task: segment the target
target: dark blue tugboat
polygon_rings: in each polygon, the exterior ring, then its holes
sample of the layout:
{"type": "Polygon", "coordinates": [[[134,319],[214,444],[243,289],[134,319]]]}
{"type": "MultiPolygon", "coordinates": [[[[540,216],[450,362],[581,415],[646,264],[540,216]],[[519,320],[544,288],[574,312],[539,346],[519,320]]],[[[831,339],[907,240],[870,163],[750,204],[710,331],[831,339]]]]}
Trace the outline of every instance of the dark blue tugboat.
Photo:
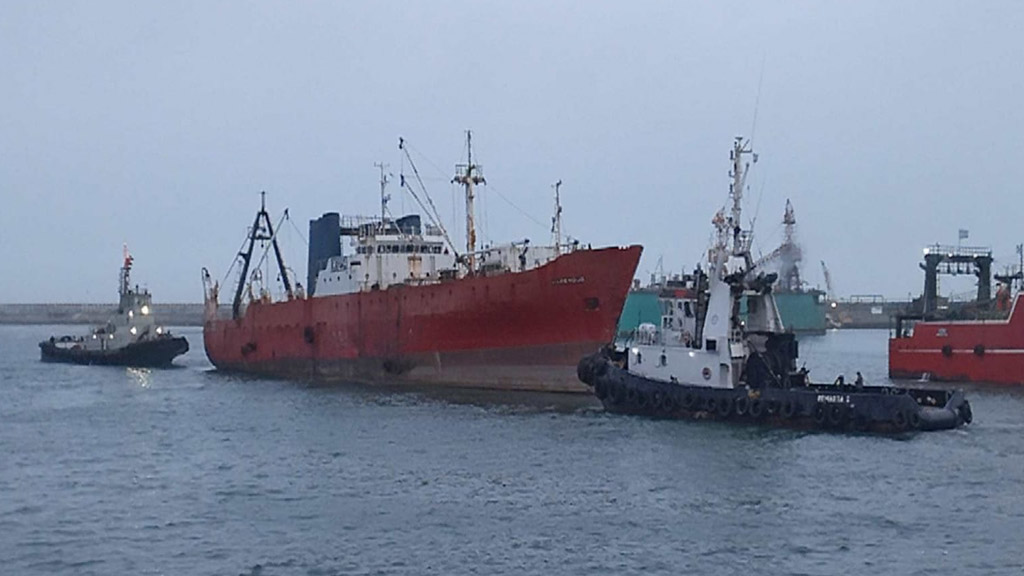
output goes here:
{"type": "Polygon", "coordinates": [[[717,235],[708,256],[708,272],[701,269],[660,293],[661,325],[640,325],[623,351],[610,348],[580,361],[577,373],[610,412],[669,418],[715,419],[802,428],[887,433],[951,429],[972,422],[971,406],[960,390],[899,388],[888,386],[865,386],[859,372],[854,383],[846,383],[841,375],[833,384],[811,384],[807,369],[797,369],[798,343],[792,333],[785,331],[771,290],[778,276],[761,272],[750,256],[751,232],[741,229],[741,206],[745,173],[744,156],[752,153],[747,144],[738,137],[732,152],[731,213],[718,212],[713,220],[717,235]],[[741,307],[745,306],[746,316],[741,320],[741,307]]]}
{"type": "Polygon", "coordinates": [[[126,250],[120,274],[119,293],[120,297],[117,314],[104,325],[96,328],[88,336],[69,336],[53,337],[40,343],[41,360],[45,362],[61,362],[90,365],[113,365],[139,367],[159,367],[170,366],[174,358],[188,351],[189,347],[186,338],[174,336],[162,326],[157,325],[152,312],[152,297],[148,291],[130,288],[130,272],[133,260],[126,250]]]}

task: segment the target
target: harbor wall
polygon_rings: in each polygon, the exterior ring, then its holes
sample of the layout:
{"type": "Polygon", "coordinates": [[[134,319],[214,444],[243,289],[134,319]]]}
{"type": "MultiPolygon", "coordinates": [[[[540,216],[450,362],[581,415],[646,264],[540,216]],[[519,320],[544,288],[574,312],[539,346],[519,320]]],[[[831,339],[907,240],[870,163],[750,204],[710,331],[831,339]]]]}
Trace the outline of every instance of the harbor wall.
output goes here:
{"type": "MultiPolygon", "coordinates": [[[[75,303],[43,303],[39,304],[0,304],[0,324],[103,324],[112,316],[117,315],[117,304],[75,303]]],[[[200,303],[165,303],[154,306],[154,311],[160,324],[168,326],[202,326],[204,305],[200,303]]],[[[230,306],[222,305],[220,310],[230,315],[230,306]]]]}
{"type": "Polygon", "coordinates": [[[844,329],[888,329],[890,325],[890,318],[905,311],[911,303],[907,300],[887,300],[879,298],[872,300],[837,301],[833,307],[828,311],[830,322],[833,326],[844,329]]]}

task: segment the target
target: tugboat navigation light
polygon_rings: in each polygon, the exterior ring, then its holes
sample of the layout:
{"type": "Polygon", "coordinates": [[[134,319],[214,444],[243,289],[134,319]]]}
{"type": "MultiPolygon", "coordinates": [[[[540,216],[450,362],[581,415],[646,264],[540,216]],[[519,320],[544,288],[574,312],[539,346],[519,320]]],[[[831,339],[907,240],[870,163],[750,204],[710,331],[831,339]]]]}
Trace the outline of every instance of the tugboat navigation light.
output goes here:
{"type": "Polygon", "coordinates": [[[148,315],[150,310],[149,309],[148,305],[143,305],[140,310],[140,312],[144,315],[148,315]]]}

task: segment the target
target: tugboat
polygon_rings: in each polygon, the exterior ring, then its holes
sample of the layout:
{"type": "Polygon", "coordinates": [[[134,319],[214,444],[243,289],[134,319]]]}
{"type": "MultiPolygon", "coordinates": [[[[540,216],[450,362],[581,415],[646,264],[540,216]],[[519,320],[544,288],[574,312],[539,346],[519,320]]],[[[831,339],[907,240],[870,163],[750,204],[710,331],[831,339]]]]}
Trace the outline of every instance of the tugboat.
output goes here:
{"type": "Polygon", "coordinates": [[[577,373],[610,412],[670,418],[712,419],[827,430],[889,433],[956,428],[972,421],[971,407],[961,391],[866,386],[859,372],[854,383],[846,383],[842,375],[831,384],[811,384],[806,368],[797,369],[798,341],[782,324],[772,291],[778,275],[759,270],[750,256],[751,232],[741,228],[741,207],[747,167],[743,157],[753,155],[748,142],[737,137],[732,152],[731,214],[720,210],[712,221],[717,235],[708,254],[707,273],[699,267],[686,280],[686,287],[661,293],[661,325],[643,324],[623,351],[609,347],[579,362],[577,373]],[[740,314],[742,303],[746,308],[745,321],[740,314]]]}
{"type": "Polygon", "coordinates": [[[161,367],[170,366],[174,358],[188,351],[189,347],[186,338],[172,336],[170,332],[156,323],[152,313],[152,297],[148,291],[130,287],[130,275],[133,259],[125,246],[124,260],[119,279],[119,303],[117,314],[104,325],[96,328],[87,336],[59,336],[39,343],[42,362],[62,362],[89,365],[112,365],[138,367],[161,367]]]}

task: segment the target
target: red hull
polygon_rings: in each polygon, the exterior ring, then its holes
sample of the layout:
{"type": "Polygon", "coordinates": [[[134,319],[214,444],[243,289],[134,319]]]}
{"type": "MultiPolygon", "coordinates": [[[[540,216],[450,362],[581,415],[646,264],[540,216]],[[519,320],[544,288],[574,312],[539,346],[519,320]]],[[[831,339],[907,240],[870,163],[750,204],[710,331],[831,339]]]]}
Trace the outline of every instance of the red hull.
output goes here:
{"type": "Polygon", "coordinates": [[[889,338],[889,378],[914,379],[925,377],[931,380],[967,382],[980,382],[1018,385],[1024,383],[1024,297],[1018,294],[1007,320],[920,322],[914,326],[913,336],[903,338],[889,338]]]}
{"type": "Polygon", "coordinates": [[[208,357],[217,368],[283,377],[398,382],[484,388],[577,392],[587,391],[574,372],[579,359],[613,340],[618,320],[641,253],[640,246],[574,251],[533,270],[487,277],[474,277],[421,286],[394,286],[382,291],[309,298],[269,304],[250,303],[241,319],[208,319],[204,326],[204,343],[208,357]]]}

